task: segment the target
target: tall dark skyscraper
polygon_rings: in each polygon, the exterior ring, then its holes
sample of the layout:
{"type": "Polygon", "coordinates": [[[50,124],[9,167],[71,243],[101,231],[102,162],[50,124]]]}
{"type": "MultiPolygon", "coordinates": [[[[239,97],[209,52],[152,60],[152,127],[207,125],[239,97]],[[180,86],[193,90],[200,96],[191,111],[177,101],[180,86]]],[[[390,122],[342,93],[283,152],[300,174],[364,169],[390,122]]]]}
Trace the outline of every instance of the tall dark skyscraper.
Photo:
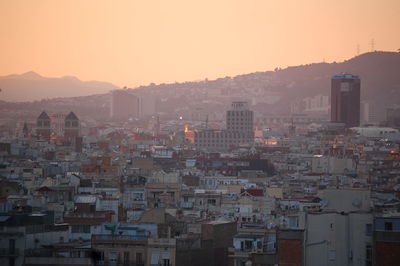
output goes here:
{"type": "Polygon", "coordinates": [[[344,123],[346,127],[356,127],[360,125],[360,80],[359,76],[355,75],[347,74],[341,75],[333,75],[331,82],[331,121],[333,122],[344,123]]]}

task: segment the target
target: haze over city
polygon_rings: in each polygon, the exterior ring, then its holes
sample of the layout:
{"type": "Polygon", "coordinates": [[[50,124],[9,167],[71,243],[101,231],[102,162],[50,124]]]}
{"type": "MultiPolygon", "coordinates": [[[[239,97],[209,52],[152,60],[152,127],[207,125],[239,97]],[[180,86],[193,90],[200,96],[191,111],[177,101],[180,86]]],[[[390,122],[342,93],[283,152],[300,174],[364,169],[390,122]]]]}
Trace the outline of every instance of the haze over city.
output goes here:
{"type": "Polygon", "coordinates": [[[222,77],[310,63],[341,61],[371,50],[394,51],[400,48],[399,22],[400,2],[395,0],[376,1],[372,0],[332,1],[273,1],[257,0],[249,2],[232,0],[212,1],[181,1],[177,0],[161,1],[44,1],[2,0],[0,6],[0,75],[19,74],[31,71],[50,77],[75,76],[83,80],[107,81],[119,86],[134,87],[151,83],[170,83],[222,77]]]}
{"type": "Polygon", "coordinates": [[[0,266],[400,266],[400,1],[344,0],[333,1],[313,0],[213,0],[130,0],[0,0],[0,266]]]}

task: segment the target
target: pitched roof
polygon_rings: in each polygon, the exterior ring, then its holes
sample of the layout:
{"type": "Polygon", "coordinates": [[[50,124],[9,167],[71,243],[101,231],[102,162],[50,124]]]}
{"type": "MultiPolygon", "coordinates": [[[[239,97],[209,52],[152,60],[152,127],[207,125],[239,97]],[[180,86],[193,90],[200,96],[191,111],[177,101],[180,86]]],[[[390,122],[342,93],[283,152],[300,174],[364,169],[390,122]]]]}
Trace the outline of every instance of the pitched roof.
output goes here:
{"type": "Polygon", "coordinates": [[[79,120],[77,116],[71,111],[66,117],[65,120],[79,120]]]}
{"type": "Polygon", "coordinates": [[[37,119],[46,120],[50,120],[50,118],[44,110],[39,116],[37,119]]]}
{"type": "Polygon", "coordinates": [[[247,189],[241,189],[241,194],[243,195],[247,195],[245,194],[250,195],[256,197],[260,197],[264,196],[264,192],[263,189],[253,188],[249,188],[247,189]]]}

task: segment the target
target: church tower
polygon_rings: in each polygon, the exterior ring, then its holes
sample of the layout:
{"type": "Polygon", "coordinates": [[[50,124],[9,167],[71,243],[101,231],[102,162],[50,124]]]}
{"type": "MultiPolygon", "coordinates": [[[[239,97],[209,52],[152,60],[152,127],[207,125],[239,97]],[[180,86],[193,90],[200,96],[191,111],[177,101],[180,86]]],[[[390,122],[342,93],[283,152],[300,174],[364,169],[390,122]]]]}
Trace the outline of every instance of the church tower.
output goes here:
{"type": "Polygon", "coordinates": [[[71,140],[79,136],[80,132],[80,122],[77,116],[71,111],[65,118],[64,131],[64,136],[66,140],[71,140]]]}
{"type": "Polygon", "coordinates": [[[36,127],[36,131],[37,135],[41,137],[43,139],[48,141],[50,140],[51,132],[51,122],[50,118],[44,110],[37,119],[36,127]]]}

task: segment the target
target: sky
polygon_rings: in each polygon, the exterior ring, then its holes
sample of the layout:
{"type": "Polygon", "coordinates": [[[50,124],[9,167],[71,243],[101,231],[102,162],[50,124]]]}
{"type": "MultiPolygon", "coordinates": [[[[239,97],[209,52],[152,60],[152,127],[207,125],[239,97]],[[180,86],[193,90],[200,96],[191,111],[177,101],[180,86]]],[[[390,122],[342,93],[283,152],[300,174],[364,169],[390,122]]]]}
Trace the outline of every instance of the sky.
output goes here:
{"type": "Polygon", "coordinates": [[[400,47],[400,0],[200,0],[115,0],[0,0],[0,75],[17,74],[32,71],[48,77],[75,76],[83,80],[95,80],[111,82],[118,86],[134,87],[142,85],[210,79],[259,71],[272,70],[276,67],[284,67],[325,61],[329,62],[346,60],[356,55],[358,45],[360,53],[371,51],[371,40],[374,39],[374,49],[382,51],[397,51],[400,47]]]}

